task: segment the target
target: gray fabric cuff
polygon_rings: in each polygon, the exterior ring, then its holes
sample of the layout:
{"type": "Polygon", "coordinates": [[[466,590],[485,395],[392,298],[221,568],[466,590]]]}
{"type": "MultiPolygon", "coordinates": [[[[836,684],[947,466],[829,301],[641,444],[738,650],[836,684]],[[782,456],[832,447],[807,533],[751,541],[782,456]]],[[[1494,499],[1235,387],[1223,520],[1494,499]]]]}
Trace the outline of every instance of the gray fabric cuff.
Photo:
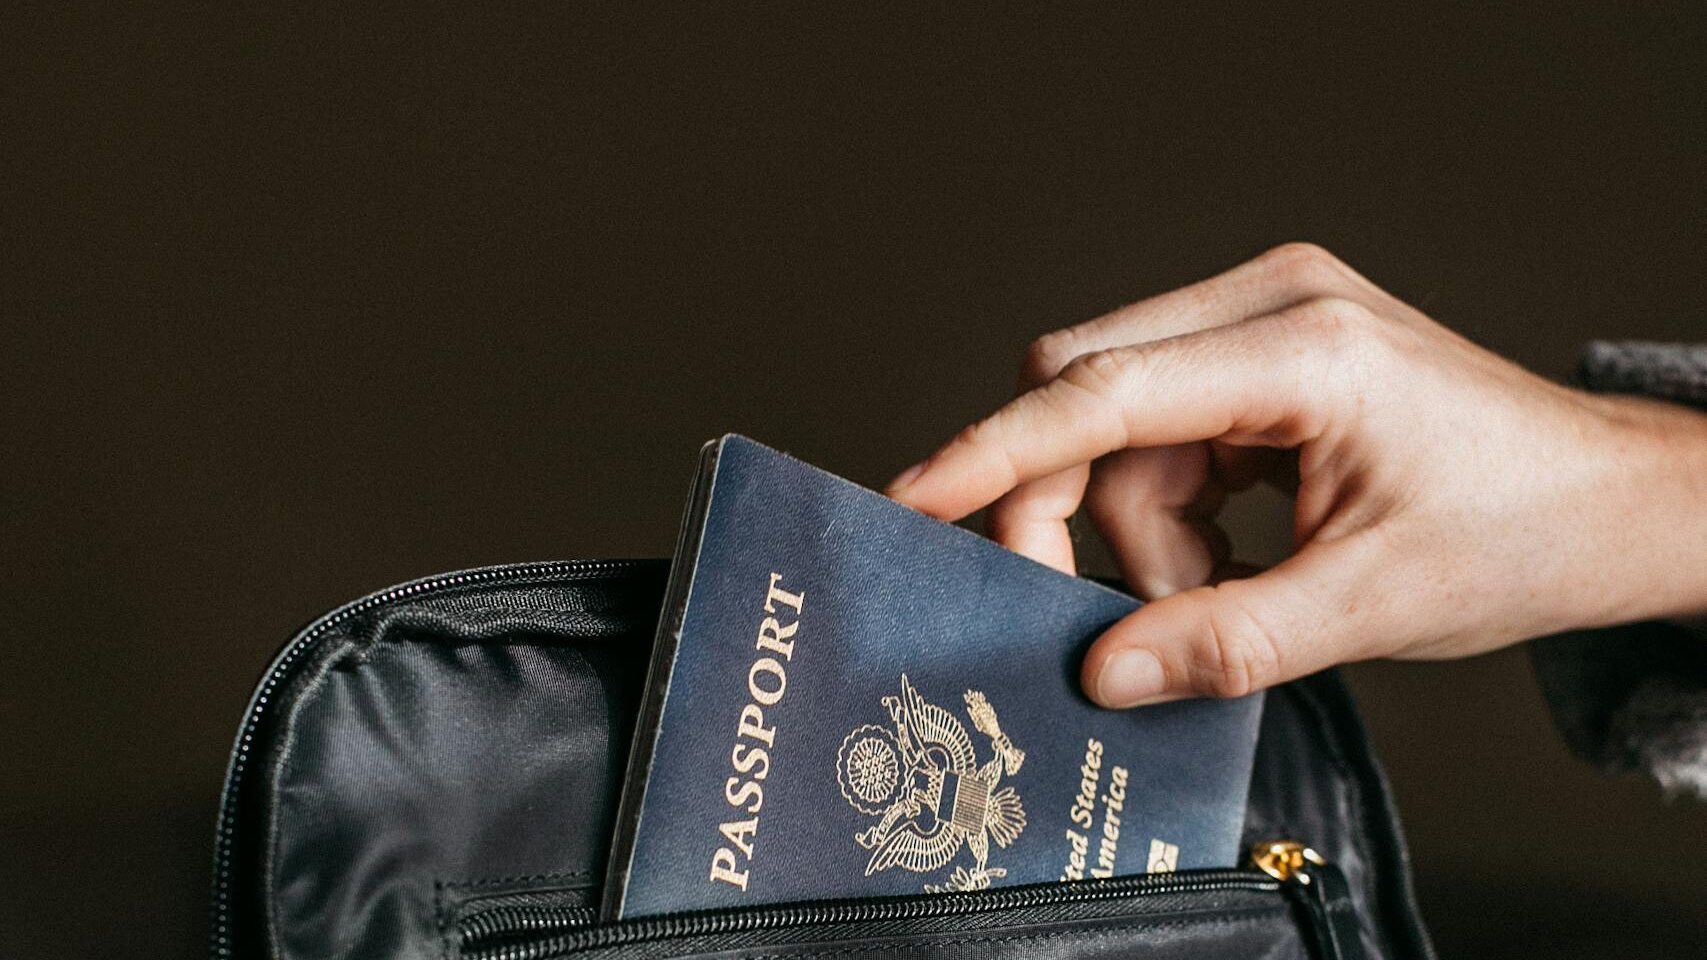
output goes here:
{"type": "Polygon", "coordinates": [[[1596,341],[1589,344],[1583,352],[1576,379],[1579,384],[1594,392],[1637,394],[1699,406],[1707,406],[1707,344],[1666,344],[1643,342],[1614,342],[1596,341]]]}
{"type": "MultiPolygon", "coordinates": [[[[1707,800],[1707,631],[1680,624],[1649,622],[1536,639],[1530,646],[1533,665],[1557,726],[1576,755],[1610,772],[1643,772],[1657,779],[1668,792],[1692,793],[1707,800]]],[[[1585,349],[1576,379],[1581,386],[1596,392],[1639,394],[1707,408],[1707,345],[1595,342],[1585,349]]]]}
{"type": "Polygon", "coordinates": [[[1530,645],[1532,661],[1555,723],[1576,755],[1609,772],[1643,772],[1653,777],[1670,793],[1692,793],[1707,799],[1707,636],[1676,624],[1650,622],[1541,638],[1530,645]]]}

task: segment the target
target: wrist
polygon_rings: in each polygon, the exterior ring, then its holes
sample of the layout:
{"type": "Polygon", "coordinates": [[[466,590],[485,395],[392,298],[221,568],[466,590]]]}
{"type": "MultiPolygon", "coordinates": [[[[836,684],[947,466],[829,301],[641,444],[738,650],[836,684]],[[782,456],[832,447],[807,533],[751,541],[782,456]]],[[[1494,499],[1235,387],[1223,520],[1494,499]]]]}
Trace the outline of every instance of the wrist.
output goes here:
{"type": "Polygon", "coordinates": [[[1623,622],[1696,616],[1707,612],[1707,415],[1679,406],[1633,397],[1595,397],[1608,429],[1593,452],[1598,522],[1589,525],[1593,533],[1581,547],[1587,563],[1573,589],[1585,602],[1572,626],[1593,627],[1623,622]]]}

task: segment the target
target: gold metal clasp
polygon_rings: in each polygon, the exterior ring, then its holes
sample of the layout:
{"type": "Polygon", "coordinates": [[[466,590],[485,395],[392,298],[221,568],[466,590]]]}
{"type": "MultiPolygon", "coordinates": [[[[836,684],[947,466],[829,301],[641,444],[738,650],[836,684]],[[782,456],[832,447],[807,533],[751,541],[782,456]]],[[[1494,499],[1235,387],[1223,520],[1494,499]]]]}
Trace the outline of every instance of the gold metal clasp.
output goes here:
{"type": "Polygon", "coordinates": [[[1323,866],[1327,863],[1321,855],[1301,842],[1290,840],[1273,840],[1256,844],[1252,849],[1250,857],[1251,865],[1278,880],[1285,882],[1294,880],[1303,884],[1310,883],[1309,866],[1323,866]]]}

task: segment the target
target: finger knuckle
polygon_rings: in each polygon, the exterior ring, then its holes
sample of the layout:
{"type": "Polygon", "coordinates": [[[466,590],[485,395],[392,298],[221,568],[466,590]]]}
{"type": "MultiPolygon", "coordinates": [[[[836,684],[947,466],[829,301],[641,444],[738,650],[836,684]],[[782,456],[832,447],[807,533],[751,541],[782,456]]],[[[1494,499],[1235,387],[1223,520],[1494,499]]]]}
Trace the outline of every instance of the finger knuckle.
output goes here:
{"type": "Polygon", "coordinates": [[[1069,330],[1060,330],[1043,335],[1035,340],[1028,346],[1022,366],[1022,374],[1029,383],[1042,383],[1054,378],[1074,359],[1076,352],[1073,348],[1074,336],[1069,330]]]}
{"type": "Polygon", "coordinates": [[[1084,354],[1072,360],[1061,372],[1061,378],[1071,384],[1101,396],[1111,396],[1119,393],[1128,378],[1139,372],[1137,368],[1142,365],[1142,354],[1125,351],[1103,350],[1084,354]]]}
{"type": "Polygon", "coordinates": [[[1319,345],[1324,345],[1337,352],[1369,339],[1374,331],[1376,318],[1373,312],[1359,302],[1339,297],[1322,297],[1307,302],[1293,312],[1292,319],[1293,325],[1319,345]]]}
{"type": "Polygon", "coordinates": [[[1237,602],[1217,603],[1204,622],[1193,672],[1202,693],[1224,698],[1242,697],[1271,685],[1280,674],[1279,640],[1259,617],[1237,602]]]}
{"type": "Polygon", "coordinates": [[[1321,246],[1307,242],[1288,242],[1270,249],[1260,258],[1279,279],[1300,287],[1327,287],[1335,284],[1344,277],[1344,265],[1338,258],[1321,246]]]}
{"type": "Polygon", "coordinates": [[[1026,416],[1022,408],[1010,407],[994,415],[974,422],[963,428],[951,441],[951,445],[981,456],[992,455],[1007,461],[1011,466],[1012,454],[1009,443],[1015,420],[1026,416]]]}
{"type": "Polygon", "coordinates": [[[995,429],[991,419],[984,419],[969,424],[960,430],[951,440],[951,445],[969,449],[979,449],[992,443],[994,439],[995,429]]]}

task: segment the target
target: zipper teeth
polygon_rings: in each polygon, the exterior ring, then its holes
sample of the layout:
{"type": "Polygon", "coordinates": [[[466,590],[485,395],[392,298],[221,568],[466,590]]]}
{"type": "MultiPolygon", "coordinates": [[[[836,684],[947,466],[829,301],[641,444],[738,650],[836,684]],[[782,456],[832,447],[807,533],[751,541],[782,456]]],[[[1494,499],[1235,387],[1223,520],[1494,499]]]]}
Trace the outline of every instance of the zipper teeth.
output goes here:
{"type": "Polygon", "coordinates": [[[459,942],[464,948],[491,939],[553,932],[570,927],[590,925],[597,919],[597,911],[589,906],[520,906],[494,907],[458,921],[459,942]]]}
{"type": "Polygon", "coordinates": [[[969,913],[1107,901],[1140,895],[1241,890],[1272,892],[1282,890],[1282,883],[1254,870],[1201,871],[1189,878],[1155,874],[1086,883],[1053,884],[899,901],[843,901],[742,911],[694,913],[613,923],[516,944],[508,944],[462,953],[466,960],[538,960],[588,950],[654,940],[741,933],[784,927],[941,918],[969,913]]]}
{"type": "Polygon", "coordinates": [[[273,663],[245,715],[227,771],[216,830],[213,915],[210,930],[211,947],[216,958],[231,958],[234,949],[231,930],[231,862],[235,848],[237,820],[236,799],[251,755],[255,730],[272,701],[276,689],[291,671],[292,666],[330,630],[349,619],[391,603],[463,586],[547,578],[567,581],[635,568],[646,561],[613,560],[605,561],[553,561],[483,568],[429,577],[389,588],[331,611],[297,633],[273,663]]]}

